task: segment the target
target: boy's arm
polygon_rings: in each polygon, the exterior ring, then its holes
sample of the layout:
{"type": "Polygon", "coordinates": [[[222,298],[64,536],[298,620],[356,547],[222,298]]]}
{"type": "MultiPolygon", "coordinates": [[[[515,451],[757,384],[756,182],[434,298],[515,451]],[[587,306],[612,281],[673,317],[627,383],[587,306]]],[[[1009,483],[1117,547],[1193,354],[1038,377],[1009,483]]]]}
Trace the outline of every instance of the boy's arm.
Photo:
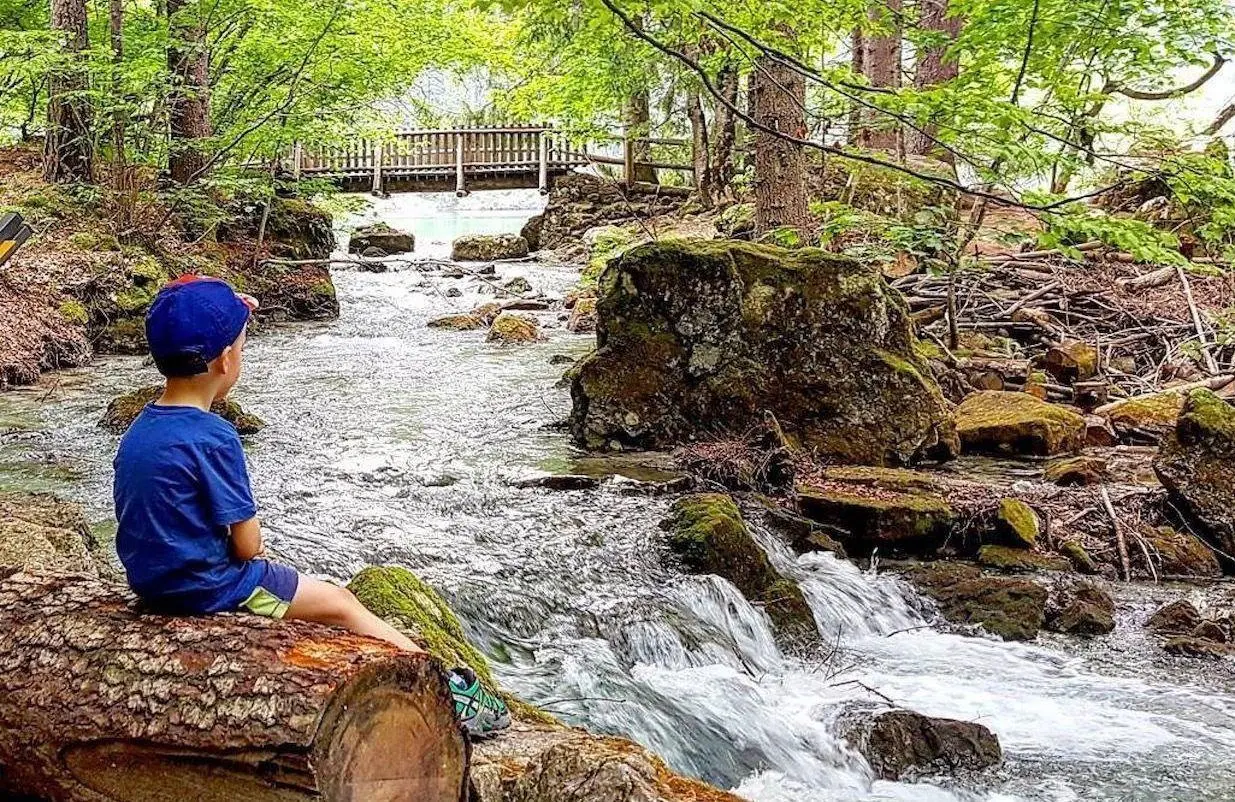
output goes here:
{"type": "Polygon", "coordinates": [[[230,525],[230,532],[232,551],[236,558],[243,561],[252,560],[264,552],[264,545],[262,540],[260,522],[256,516],[247,520],[230,525]]]}

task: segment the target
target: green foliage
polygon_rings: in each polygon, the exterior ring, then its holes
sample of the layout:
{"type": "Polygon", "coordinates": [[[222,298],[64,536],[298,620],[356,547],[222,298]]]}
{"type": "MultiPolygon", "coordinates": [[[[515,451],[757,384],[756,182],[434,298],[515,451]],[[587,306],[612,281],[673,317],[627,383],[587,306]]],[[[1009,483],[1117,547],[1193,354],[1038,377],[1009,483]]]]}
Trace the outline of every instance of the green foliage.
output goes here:
{"type": "Polygon", "coordinates": [[[1154,264],[1183,264],[1187,262],[1179,251],[1179,241],[1177,237],[1144,221],[1132,218],[1113,216],[1101,210],[1073,204],[1045,218],[1048,228],[1039,236],[1039,244],[1045,248],[1057,248],[1076,259],[1084,258],[1075,246],[1091,241],[1098,241],[1131,254],[1139,261],[1154,264]]]}

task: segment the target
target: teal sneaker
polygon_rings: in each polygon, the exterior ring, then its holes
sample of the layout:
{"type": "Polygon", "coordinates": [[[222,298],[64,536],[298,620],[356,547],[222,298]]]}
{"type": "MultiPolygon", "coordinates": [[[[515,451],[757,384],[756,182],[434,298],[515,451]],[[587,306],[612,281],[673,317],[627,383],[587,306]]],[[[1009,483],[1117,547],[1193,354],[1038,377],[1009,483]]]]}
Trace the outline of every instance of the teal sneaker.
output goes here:
{"type": "Polygon", "coordinates": [[[498,697],[484,688],[472,670],[466,667],[458,667],[449,672],[448,679],[455,705],[456,716],[472,737],[484,737],[492,735],[511,726],[511,717],[507,705],[498,697]]]}

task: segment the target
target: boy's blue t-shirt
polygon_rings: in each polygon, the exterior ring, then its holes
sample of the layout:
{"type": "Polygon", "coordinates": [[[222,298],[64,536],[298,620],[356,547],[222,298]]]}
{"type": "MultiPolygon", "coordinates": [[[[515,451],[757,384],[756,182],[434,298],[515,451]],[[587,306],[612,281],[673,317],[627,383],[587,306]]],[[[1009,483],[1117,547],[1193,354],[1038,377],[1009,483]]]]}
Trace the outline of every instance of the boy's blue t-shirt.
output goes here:
{"type": "Polygon", "coordinates": [[[236,609],[253,592],[261,576],[260,563],[240,561],[232,555],[229,526],[253,518],[256,511],[241,443],[235,428],[220,417],[196,408],[150,404],[142,411],[122,439],[115,460],[114,498],[118,525],[116,547],[131,587],[140,597],[177,612],[210,613],[236,609]]]}

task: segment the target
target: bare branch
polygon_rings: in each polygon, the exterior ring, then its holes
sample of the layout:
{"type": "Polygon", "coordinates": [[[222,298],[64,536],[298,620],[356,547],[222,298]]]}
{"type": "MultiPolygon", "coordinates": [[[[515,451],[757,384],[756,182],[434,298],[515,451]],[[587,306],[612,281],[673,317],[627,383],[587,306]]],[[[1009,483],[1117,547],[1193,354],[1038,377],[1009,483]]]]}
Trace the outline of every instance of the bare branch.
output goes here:
{"type": "Polygon", "coordinates": [[[1195,91],[1204,85],[1219,72],[1226,63],[1226,59],[1220,54],[1215,53],[1213,63],[1208,70],[1193,82],[1184,86],[1162,91],[1152,91],[1138,90],[1128,87],[1124,87],[1116,83],[1107,87],[1108,93],[1120,94],[1132,99],[1151,101],[1167,100],[1182,97],[1195,91]]]}

